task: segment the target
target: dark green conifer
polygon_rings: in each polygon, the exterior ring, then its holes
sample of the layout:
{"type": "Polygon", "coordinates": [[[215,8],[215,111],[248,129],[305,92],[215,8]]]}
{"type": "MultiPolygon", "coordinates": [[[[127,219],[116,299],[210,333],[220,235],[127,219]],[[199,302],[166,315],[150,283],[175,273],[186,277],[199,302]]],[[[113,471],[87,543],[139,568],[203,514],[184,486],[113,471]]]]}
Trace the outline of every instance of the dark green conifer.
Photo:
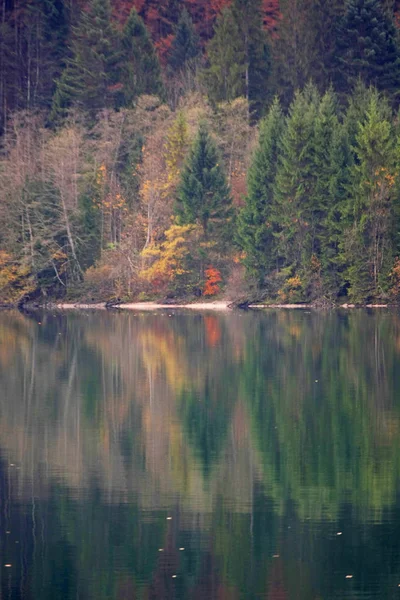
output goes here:
{"type": "Polygon", "coordinates": [[[244,47],[238,24],[234,16],[231,8],[227,7],[222,12],[217,19],[214,29],[214,35],[207,45],[207,55],[209,66],[204,72],[204,79],[207,86],[210,99],[214,102],[230,101],[240,96],[245,96],[246,92],[245,85],[245,56],[244,47]]]}
{"type": "Polygon", "coordinates": [[[172,44],[168,60],[168,64],[171,70],[176,73],[183,70],[185,67],[192,66],[201,53],[200,40],[195,28],[192,20],[187,10],[183,9],[177,25],[175,37],[172,44]]]}
{"type": "Polygon", "coordinates": [[[379,0],[348,0],[347,11],[339,23],[335,53],[336,59],[335,80],[338,91],[347,94],[351,93],[359,78],[366,84],[376,86],[378,90],[384,91],[392,98],[394,102],[398,102],[400,82],[400,53],[394,24],[388,12],[383,9],[379,0]]]}
{"type": "Polygon", "coordinates": [[[123,91],[123,104],[129,106],[132,102],[132,100],[142,94],[152,94],[161,96],[163,92],[163,86],[161,76],[161,70],[159,61],[149,34],[142,20],[133,8],[123,30],[122,41],[122,54],[121,58],[123,91]]]}
{"type": "Polygon", "coordinates": [[[280,156],[275,185],[274,225],[277,230],[276,236],[279,255],[279,265],[283,267],[290,267],[295,272],[309,266],[314,246],[315,224],[313,200],[315,193],[316,181],[319,175],[316,171],[314,158],[315,146],[315,121],[317,117],[320,100],[319,96],[314,86],[308,86],[303,92],[298,92],[290,108],[280,146],[280,156]]]}
{"type": "Polygon", "coordinates": [[[350,288],[349,293],[352,300],[364,302],[386,294],[389,281],[389,274],[393,264],[396,229],[395,206],[397,202],[396,170],[397,166],[397,155],[396,138],[390,110],[384,99],[376,92],[370,92],[370,99],[365,116],[359,123],[354,146],[355,160],[350,171],[349,201],[345,207],[343,218],[349,224],[343,233],[342,243],[347,265],[347,277],[350,288]]]}
{"type": "Polygon", "coordinates": [[[215,29],[215,35],[209,44],[209,67],[205,73],[205,77],[211,96],[215,101],[232,99],[241,95],[245,96],[249,103],[250,109],[256,116],[261,114],[269,95],[268,80],[270,69],[270,54],[262,19],[261,0],[233,0],[232,6],[224,11],[218,20],[215,29]]]}
{"type": "Polygon", "coordinates": [[[254,154],[248,174],[248,191],[245,205],[238,217],[238,241],[245,254],[244,263],[249,274],[254,277],[260,287],[264,286],[265,278],[275,267],[275,240],[272,223],[273,203],[273,189],[276,173],[280,137],[283,131],[284,121],[279,101],[275,100],[267,116],[260,124],[260,133],[258,146],[254,154]]]}
{"type": "Polygon", "coordinates": [[[87,11],[82,11],[78,26],[74,30],[71,48],[71,55],[61,76],[57,83],[57,88],[53,100],[51,120],[55,121],[64,116],[71,106],[76,106],[84,110],[95,113],[101,109],[114,105],[113,84],[117,83],[118,69],[118,50],[117,35],[112,25],[111,18],[111,8],[109,0],[91,0],[87,11]]]}
{"type": "Polygon", "coordinates": [[[215,143],[211,137],[205,124],[201,123],[187,160],[183,169],[177,195],[178,199],[176,211],[182,223],[196,223],[201,226],[206,237],[226,231],[229,226],[229,220],[232,214],[230,194],[221,162],[221,158],[215,143]]]}

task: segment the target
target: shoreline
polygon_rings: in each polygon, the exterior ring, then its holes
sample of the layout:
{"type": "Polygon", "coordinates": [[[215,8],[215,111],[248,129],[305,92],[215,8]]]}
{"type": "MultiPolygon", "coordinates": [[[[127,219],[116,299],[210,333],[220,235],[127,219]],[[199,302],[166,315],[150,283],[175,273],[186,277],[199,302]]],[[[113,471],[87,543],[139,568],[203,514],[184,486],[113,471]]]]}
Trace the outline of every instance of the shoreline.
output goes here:
{"type": "Polygon", "coordinates": [[[0,310],[9,310],[21,308],[24,310],[58,310],[62,311],[77,310],[123,310],[127,311],[132,310],[145,312],[159,310],[176,310],[183,309],[188,310],[213,311],[252,310],[282,309],[291,310],[328,310],[366,308],[390,308],[397,305],[385,304],[373,304],[361,305],[349,304],[326,306],[319,306],[316,304],[307,304],[303,303],[295,304],[291,303],[285,304],[278,303],[274,304],[250,304],[245,307],[236,306],[233,301],[227,301],[222,300],[213,302],[197,302],[180,304],[178,303],[169,304],[150,301],[148,302],[131,302],[113,305],[107,302],[90,303],[80,302],[67,302],[40,304],[27,304],[21,307],[9,305],[0,306],[0,310]]]}

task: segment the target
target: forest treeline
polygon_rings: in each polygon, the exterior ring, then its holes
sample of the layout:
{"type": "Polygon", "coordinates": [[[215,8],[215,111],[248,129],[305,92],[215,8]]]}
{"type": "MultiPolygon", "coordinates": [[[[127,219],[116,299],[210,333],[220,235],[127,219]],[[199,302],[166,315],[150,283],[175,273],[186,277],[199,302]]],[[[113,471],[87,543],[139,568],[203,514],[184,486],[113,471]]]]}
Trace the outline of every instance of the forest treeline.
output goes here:
{"type": "Polygon", "coordinates": [[[400,49],[397,2],[389,0],[296,0],[168,0],[44,0],[3,0],[0,27],[0,300],[5,303],[46,297],[80,299],[181,298],[224,294],[230,298],[254,298],[292,302],[354,302],[397,301],[400,293],[400,195],[399,162],[400,49]]]}

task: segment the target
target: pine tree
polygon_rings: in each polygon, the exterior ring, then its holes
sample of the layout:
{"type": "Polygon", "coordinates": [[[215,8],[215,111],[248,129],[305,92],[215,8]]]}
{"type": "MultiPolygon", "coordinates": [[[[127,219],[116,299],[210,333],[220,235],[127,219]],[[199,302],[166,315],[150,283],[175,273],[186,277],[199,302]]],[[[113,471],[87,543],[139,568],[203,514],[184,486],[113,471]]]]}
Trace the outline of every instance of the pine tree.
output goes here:
{"type": "Polygon", "coordinates": [[[204,78],[207,86],[210,99],[214,102],[230,101],[240,96],[245,96],[245,55],[243,43],[238,24],[234,16],[231,8],[225,8],[217,20],[214,29],[214,35],[207,46],[207,55],[209,63],[209,68],[204,71],[204,78]]]}
{"type": "Polygon", "coordinates": [[[396,102],[399,94],[400,80],[400,52],[394,24],[387,11],[383,10],[379,0],[348,0],[346,13],[340,21],[337,33],[335,79],[337,89],[344,94],[350,94],[359,78],[368,85],[374,85],[379,90],[384,91],[396,102]]]}
{"type": "Polygon", "coordinates": [[[254,154],[248,174],[248,190],[245,206],[239,215],[238,222],[238,237],[239,243],[245,254],[244,263],[249,274],[254,277],[261,288],[264,284],[265,278],[273,269],[275,265],[275,239],[273,234],[272,219],[273,188],[276,174],[279,142],[283,129],[284,121],[279,101],[275,100],[266,118],[261,122],[258,146],[254,154]]]}
{"type": "Polygon", "coordinates": [[[57,88],[53,100],[51,120],[55,121],[64,116],[71,106],[76,106],[93,113],[114,104],[113,84],[117,83],[118,70],[116,68],[118,60],[118,44],[117,35],[111,23],[111,9],[109,0],[91,0],[87,11],[82,11],[78,25],[74,30],[71,48],[71,55],[61,76],[57,83],[57,88]]]}
{"type": "Polygon", "coordinates": [[[132,10],[123,30],[122,41],[122,80],[124,85],[123,92],[123,104],[128,106],[132,103],[133,99],[143,94],[152,94],[162,96],[163,92],[163,88],[160,64],[150,37],[142,20],[138,15],[135,9],[132,10]]]}
{"type": "Polygon", "coordinates": [[[201,52],[200,41],[199,37],[196,32],[193,22],[187,10],[185,8],[182,12],[177,25],[175,36],[168,59],[168,63],[171,70],[176,73],[194,65],[201,52]]]}
{"type": "Polygon", "coordinates": [[[205,237],[216,235],[227,231],[232,211],[230,193],[221,164],[221,159],[215,143],[210,136],[205,124],[201,123],[187,160],[182,171],[181,180],[178,190],[178,202],[176,211],[182,223],[195,223],[201,225],[205,237]]]}

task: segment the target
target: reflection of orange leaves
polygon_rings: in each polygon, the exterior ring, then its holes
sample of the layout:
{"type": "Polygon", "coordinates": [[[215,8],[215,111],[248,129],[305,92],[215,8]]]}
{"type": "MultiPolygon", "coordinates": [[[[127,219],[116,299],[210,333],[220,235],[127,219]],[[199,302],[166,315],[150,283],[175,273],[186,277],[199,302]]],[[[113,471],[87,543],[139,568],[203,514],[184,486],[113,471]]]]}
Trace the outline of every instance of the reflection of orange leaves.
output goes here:
{"type": "Polygon", "coordinates": [[[217,346],[221,339],[221,329],[217,317],[213,316],[205,316],[204,319],[205,328],[206,336],[206,342],[207,346],[212,347],[217,346]]]}
{"type": "Polygon", "coordinates": [[[211,266],[205,271],[206,281],[204,291],[204,296],[212,296],[217,294],[220,290],[219,284],[222,280],[221,274],[219,270],[211,266]]]}

